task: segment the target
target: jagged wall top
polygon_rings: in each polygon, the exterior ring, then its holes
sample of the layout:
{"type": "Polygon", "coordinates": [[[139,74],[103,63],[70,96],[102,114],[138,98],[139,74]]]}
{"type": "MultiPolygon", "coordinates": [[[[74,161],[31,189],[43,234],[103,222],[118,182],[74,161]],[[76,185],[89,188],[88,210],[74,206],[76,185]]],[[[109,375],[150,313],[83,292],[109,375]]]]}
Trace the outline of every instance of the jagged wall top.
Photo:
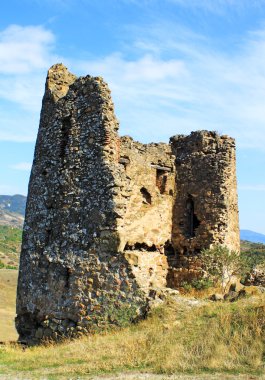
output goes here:
{"type": "Polygon", "coordinates": [[[63,64],[59,63],[52,66],[48,71],[46,82],[46,86],[45,90],[51,94],[55,102],[56,101],[65,96],[67,93],[71,84],[74,83],[77,78],[77,77],[68,71],[68,70],[63,64]]]}

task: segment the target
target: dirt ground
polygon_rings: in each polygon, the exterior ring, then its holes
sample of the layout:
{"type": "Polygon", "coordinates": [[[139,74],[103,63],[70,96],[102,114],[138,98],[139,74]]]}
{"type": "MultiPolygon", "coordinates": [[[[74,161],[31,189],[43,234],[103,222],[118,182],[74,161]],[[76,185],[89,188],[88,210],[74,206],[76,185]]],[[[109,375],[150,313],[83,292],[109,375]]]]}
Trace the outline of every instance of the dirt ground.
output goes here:
{"type": "Polygon", "coordinates": [[[90,377],[89,380],[194,380],[230,380],[234,379],[241,380],[248,380],[265,379],[264,375],[263,377],[251,375],[232,375],[222,374],[188,375],[168,375],[144,373],[123,373],[115,375],[107,376],[108,375],[102,376],[90,377]]]}
{"type": "MultiPolygon", "coordinates": [[[[60,380],[235,380],[261,380],[265,379],[265,376],[247,375],[238,375],[218,373],[214,374],[182,375],[182,374],[167,375],[159,374],[129,372],[127,373],[122,373],[110,375],[93,376],[64,378],[60,378],[60,380]]],[[[0,380],[32,380],[28,378],[22,377],[19,374],[13,377],[7,376],[0,376],[0,380]]],[[[42,377],[41,380],[49,380],[45,377],[42,377]]]]}

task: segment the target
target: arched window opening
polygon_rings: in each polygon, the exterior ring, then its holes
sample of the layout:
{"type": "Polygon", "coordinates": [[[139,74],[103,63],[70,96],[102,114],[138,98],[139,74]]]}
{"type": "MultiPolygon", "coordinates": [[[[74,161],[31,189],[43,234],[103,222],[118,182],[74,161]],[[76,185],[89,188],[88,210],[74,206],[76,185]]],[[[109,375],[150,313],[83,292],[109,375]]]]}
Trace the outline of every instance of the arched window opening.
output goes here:
{"type": "Polygon", "coordinates": [[[189,195],[189,196],[186,203],[187,215],[188,220],[187,223],[187,234],[189,238],[195,237],[196,231],[200,224],[200,222],[196,215],[194,211],[194,201],[191,195],[189,195]]]}

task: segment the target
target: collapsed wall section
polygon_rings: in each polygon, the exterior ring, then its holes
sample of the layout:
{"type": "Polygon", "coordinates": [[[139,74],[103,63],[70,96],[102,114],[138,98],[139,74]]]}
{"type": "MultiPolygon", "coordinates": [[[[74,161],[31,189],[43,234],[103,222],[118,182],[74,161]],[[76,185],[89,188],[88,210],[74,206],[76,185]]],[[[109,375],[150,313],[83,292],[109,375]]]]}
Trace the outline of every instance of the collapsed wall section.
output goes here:
{"type": "Polygon", "coordinates": [[[125,197],[125,208],[122,218],[118,219],[118,231],[121,243],[120,250],[123,251],[126,258],[132,265],[132,270],[141,288],[148,292],[151,287],[157,287],[166,286],[167,280],[167,272],[168,266],[167,261],[166,250],[171,246],[172,218],[172,209],[174,200],[175,188],[175,158],[171,152],[171,148],[168,144],[162,143],[142,144],[129,137],[122,137],[120,145],[120,162],[123,172],[126,177],[126,184],[122,195],[125,197]]]}
{"type": "Polygon", "coordinates": [[[32,171],[30,180],[18,281],[16,326],[21,340],[33,344],[47,338],[58,339],[63,336],[71,337],[117,322],[118,314],[115,310],[123,310],[125,315],[132,319],[138,316],[145,305],[145,298],[142,294],[126,259],[118,252],[120,243],[117,231],[117,220],[122,212],[114,195],[122,193],[122,172],[119,162],[119,139],[117,133],[118,127],[108,86],[101,78],[89,76],[78,78],[69,73],[63,65],[55,65],[49,70],[48,74],[32,171]]]}
{"type": "Polygon", "coordinates": [[[235,140],[227,136],[220,136],[216,132],[202,131],[197,131],[188,136],[178,135],[171,138],[172,151],[176,158],[176,194],[173,212],[172,244],[176,253],[171,264],[176,268],[169,275],[169,286],[177,287],[182,280],[187,276],[187,280],[199,266],[199,254],[202,249],[218,244],[225,245],[231,249],[239,252],[240,247],[236,182],[235,147],[235,140]]]}

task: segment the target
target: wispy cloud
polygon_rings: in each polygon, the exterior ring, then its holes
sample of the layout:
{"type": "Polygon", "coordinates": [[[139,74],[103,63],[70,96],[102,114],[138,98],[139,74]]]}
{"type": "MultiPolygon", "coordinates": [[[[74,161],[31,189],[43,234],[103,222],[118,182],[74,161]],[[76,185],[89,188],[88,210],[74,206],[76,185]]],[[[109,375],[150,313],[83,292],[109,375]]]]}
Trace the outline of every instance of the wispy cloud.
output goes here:
{"type": "Polygon", "coordinates": [[[34,141],[37,129],[45,78],[47,69],[50,65],[59,59],[54,53],[55,41],[55,36],[51,31],[40,25],[32,26],[11,25],[0,32],[0,99],[1,103],[0,112],[0,118],[1,122],[0,135],[0,140],[21,141],[34,141]]]}
{"type": "Polygon", "coordinates": [[[47,62],[50,58],[50,52],[55,40],[54,35],[48,30],[41,26],[28,26],[24,27],[17,25],[11,25],[1,32],[0,33],[0,74],[16,74],[14,75],[29,73],[37,69],[42,69],[46,68],[47,62]]]}
{"type": "Polygon", "coordinates": [[[21,162],[10,166],[11,169],[26,171],[30,171],[32,166],[32,163],[28,162],[21,162]]]}
{"type": "Polygon", "coordinates": [[[211,129],[236,137],[240,146],[244,147],[264,149],[265,145],[264,125],[265,121],[265,68],[263,64],[265,57],[265,30],[251,32],[239,41],[235,51],[225,52],[215,47],[211,39],[175,25],[169,23],[156,26],[147,30],[141,29],[131,45],[132,49],[137,49],[138,58],[128,59],[126,54],[116,53],[102,59],[79,62],[72,62],[72,67],[80,72],[95,75],[101,75],[107,80],[111,87],[117,108],[117,114],[121,121],[121,133],[130,133],[135,137],[147,141],[151,139],[160,139],[166,140],[170,135],[178,133],[188,133],[192,130],[199,129],[211,129]]]}
{"type": "MultiPolygon", "coordinates": [[[[265,3],[265,0],[202,0],[116,0],[116,3],[123,3],[137,6],[142,8],[147,6],[151,8],[152,6],[159,5],[171,4],[180,7],[185,8],[192,12],[199,12],[216,14],[220,16],[227,16],[228,12],[233,12],[237,13],[244,12],[248,9],[258,9],[263,7],[265,3]]],[[[89,4],[92,0],[82,0],[89,4]]],[[[112,1],[115,3],[115,0],[112,1]]]]}
{"type": "Polygon", "coordinates": [[[235,0],[167,0],[167,1],[184,7],[193,9],[194,10],[198,9],[203,10],[214,13],[223,14],[225,11],[233,9],[235,11],[241,11],[247,9],[245,8],[261,7],[265,4],[265,0],[239,0],[241,1],[235,0]]]}
{"type": "Polygon", "coordinates": [[[27,26],[23,27],[18,25],[12,25],[0,32],[0,98],[16,103],[29,111],[36,111],[39,109],[47,67],[56,61],[58,57],[53,53],[55,37],[51,31],[41,26],[27,26]]]}
{"type": "Polygon", "coordinates": [[[81,61],[71,59],[71,57],[59,58],[55,56],[55,36],[42,26],[30,27],[11,26],[0,33],[0,89],[0,97],[11,104],[15,102],[19,107],[16,114],[0,107],[0,115],[2,122],[0,133],[0,140],[34,141],[36,133],[46,71],[49,66],[57,61],[67,62],[73,72],[83,75],[89,74],[103,76],[110,86],[116,107],[116,113],[121,122],[121,134],[130,134],[141,141],[160,140],[167,141],[169,136],[179,133],[187,133],[196,129],[210,129],[235,136],[240,147],[265,149],[265,109],[264,105],[265,91],[265,29],[250,32],[239,40],[235,48],[225,52],[216,46],[210,38],[170,22],[161,22],[160,24],[134,30],[122,46],[121,50],[104,57],[81,61]],[[20,53],[25,40],[28,57],[23,59],[13,51],[17,46],[20,53]],[[1,52],[1,46],[11,52],[9,69],[7,59],[1,52]]]}

